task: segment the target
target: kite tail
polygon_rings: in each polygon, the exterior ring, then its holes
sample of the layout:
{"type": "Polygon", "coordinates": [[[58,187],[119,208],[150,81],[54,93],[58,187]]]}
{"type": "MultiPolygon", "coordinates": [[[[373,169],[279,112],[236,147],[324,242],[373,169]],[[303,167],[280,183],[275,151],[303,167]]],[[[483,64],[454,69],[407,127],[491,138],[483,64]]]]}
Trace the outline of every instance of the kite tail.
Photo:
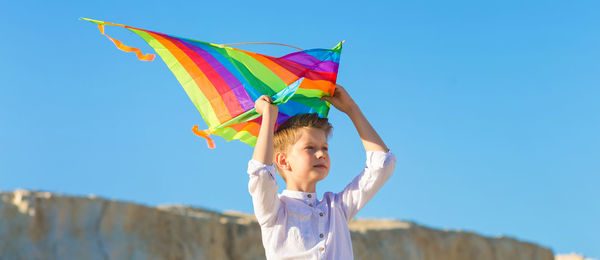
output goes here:
{"type": "Polygon", "coordinates": [[[209,129],[200,131],[199,129],[198,131],[198,127],[196,124],[192,129],[193,133],[201,137],[206,139],[208,147],[211,149],[212,149],[216,148],[214,141],[210,136],[213,133],[209,129]]]}
{"type": "Polygon", "coordinates": [[[100,32],[112,41],[116,46],[116,47],[125,52],[134,52],[139,60],[147,61],[151,61],[155,58],[155,54],[143,54],[140,50],[140,49],[128,46],[124,44],[120,41],[115,39],[108,35],[104,32],[104,24],[118,26],[126,28],[132,28],[127,26],[123,25],[105,22],[99,21],[94,20],[85,18],[81,18],[81,19],[96,23],[98,25],[100,32]]]}

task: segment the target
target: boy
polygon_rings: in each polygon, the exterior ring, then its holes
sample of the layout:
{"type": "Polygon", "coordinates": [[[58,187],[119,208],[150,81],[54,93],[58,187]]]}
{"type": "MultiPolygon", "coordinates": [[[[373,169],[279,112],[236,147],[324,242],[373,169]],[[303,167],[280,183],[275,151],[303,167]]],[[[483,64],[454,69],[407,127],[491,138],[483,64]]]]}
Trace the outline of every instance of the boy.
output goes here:
{"type": "Polygon", "coordinates": [[[261,227],[262,239],[267,259],[353,259],[353,254],[348,223],[382,186],[390,177],[394,169],[396,159],[362,113],[357,105],[342,86],[337,85],[333,96],[321,98],[349,116],[357,130],[367,154],[367,167],[342,191],[336,194],[329,192],[325,193],[319,202],[316,198],[316,183],[329,175],[330,161],[327,149],[327,138],[332,128],[326,118],[320,118],[315,114],[307,114],[294,116],[282,124],[275,134],[273,130],[278,112],[277,108],[268,96],[262,96],[255,103],[256,111],[262,115],[262,123],[252,159],[249,163],[248,172],[250,176],[249,189],[253,201],[255,214],[261,227]],[[286,183],[286,189],[279,196],[273,161],[286,183]]]}

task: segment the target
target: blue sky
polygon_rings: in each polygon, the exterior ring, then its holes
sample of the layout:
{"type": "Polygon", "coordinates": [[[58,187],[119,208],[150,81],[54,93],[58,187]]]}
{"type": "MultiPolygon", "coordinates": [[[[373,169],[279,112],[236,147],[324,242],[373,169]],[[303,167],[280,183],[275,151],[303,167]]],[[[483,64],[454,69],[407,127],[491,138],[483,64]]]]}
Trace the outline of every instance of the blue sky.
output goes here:
{"type": "MultiPolygon", "coordinates": [[[[245,170],[252,148],[240,142],[225,142],[216,136],[217,150],[208,150],[204,141],[191,133],[192,125],[206,126],[178,82],[160,59],[150,62],[139,62],[133,54],[121,52],[91,24],[77,19],[83,17],[125,24],[194,39],[217,43],[252,42],[281,42],[305,48],[331,47],[345,39],[338,80],[349,91],[398,158],[395,175],[358,216],[362,218],[390,218],[413,221],[431,227],[472,231],[488,236],[505,235],[551,248],[556,253],[576,252],[600,259],[600,206],[598,190],[600,183],[600,35],[600,4],[596,1],[478,1],[346,2],[162,1],[136,1],[6,2],[0,10],[1,58],[0,63],[0,190],[31,189],[78,195],[95,194],[106,198],[153,205],[176,203],[217,210],[252,211],[245,170]]],[[[317,188],[319,192],[341,190],[364,166],[364,150],[348,118],[333,109],[329,116],[335,128],[330,143],[333,171],[317,188]]],[[[120,28],[107,28],[108,34],[150,53],[151,49],[136,35],[120,28]]],[[[244,49],[277,56],[294,50],[278,46],[251,46],[244,49]]]]}

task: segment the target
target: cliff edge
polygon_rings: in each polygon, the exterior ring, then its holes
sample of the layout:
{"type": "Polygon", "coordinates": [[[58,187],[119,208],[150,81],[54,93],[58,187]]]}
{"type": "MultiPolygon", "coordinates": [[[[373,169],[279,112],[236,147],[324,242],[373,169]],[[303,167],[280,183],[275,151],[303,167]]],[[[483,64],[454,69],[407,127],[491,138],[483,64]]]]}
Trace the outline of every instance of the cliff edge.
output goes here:
{"type": "MultiPolygon", "coordinates": [[[[25,259],[182,259],[264,259],[264,250],[262,246],[259,226],[252,215],[232,212],[221,213],[179,205],[152,207],[131,203],[109,200],[92,196],[79,197],[43,192],[18,190],[11,192],[0,192],[0,260],[25,259]]],[[[436,230],[408,222],[393,220],[361,220],[350,222],[355,259],[452,260],[554,260],[553,252],[547,248],[505,237],[489,238],[469,232],[436,230]]]]}

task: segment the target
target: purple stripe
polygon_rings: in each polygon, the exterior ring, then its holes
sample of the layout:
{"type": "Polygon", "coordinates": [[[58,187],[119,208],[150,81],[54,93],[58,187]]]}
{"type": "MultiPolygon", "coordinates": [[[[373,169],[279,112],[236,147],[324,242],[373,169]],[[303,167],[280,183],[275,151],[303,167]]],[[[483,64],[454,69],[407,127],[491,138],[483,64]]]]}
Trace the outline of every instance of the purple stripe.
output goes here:
{"type": "Polygon", "coordinates": [[[331,61],[324,61],[320,63],[319,62],[318,66],[311,70],[325,72],[330,72],[335,73],[337,72],[339,67],[339,63],[331,61]]]}
{"type": "Polygon", "coordinates": [[[279,125],[288,120],[291,116],[283,113],[281,112],[279,112],[277,118],[276,123],[279,124],[279,125]]]}
{"type": "Polygon", "coordinates": [[[228,86],[233,92],[241,106],[244,111],[254,108],[254,103],[248,94],[243,85],[240,81],[215,58],[211,54],[204,50],[196,46],[190,44],[180,39],[176,38],[178,40],[183,44],[201,56],[219,75],[227,84],[228,86]]]}
{"type": "Polygon", "coordinates": [[[247,91],[243,86],[244,85],[240,84],[232,89],[240,104],[244,111],[247,111],[253,108],[254,108],[254,102],[249,95],[247,91]],[[241,96],[246,98],[242,98],[244,99],[238,98],[241,96]]]}
{"type": "Polygon", "coordinates": [[[338,66],[339,68],[339,63],[329,60],[323,61],[319,59],[312,55],[308,54],[304,52],[297,52],[295,53],[291,53],[280,58],[283,59],[294,62],[306,68],[310,69],[314,71],[329,72],[333,72],[333,73],[337,72],[338,66]]]}
{"type": "Polygon", "coordinates": [[[302,51],[303,52],[297,52],[286,55],[280,58],[287,60],[297,63],[305,67],[310,68],[322,61],[315,57],[302,51]]]}

